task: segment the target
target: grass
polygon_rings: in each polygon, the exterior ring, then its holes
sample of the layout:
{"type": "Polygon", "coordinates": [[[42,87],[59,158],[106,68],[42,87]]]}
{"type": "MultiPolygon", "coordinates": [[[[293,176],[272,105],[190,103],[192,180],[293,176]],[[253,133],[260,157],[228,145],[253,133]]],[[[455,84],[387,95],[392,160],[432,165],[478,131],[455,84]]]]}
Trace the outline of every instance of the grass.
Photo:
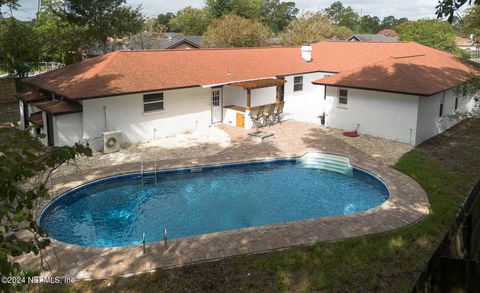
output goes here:
{"type": "Polygon", "coordinates": [[[372,291],[403,292],[410,291],[434,251],[448,230],[470,189],[480,177],[480,120],[464,123],[447,132],[451,135],[441,135],[407,154],[396,164],[395,168],[415,179],[427,191],[431,205],[430,214],[418,223],[398,230],[343,241],[318,243],[312,246],[292,248],[288,250],[254,255],[241,256],[214,262],[194,265],[126,278],[114,278],[96,281],[82,281],[69,286],[44,286],[36,289],[46,292],[71,292],[80,291],[101,292],[222,291],[302,292],[319,291],[337,292],[354,291],[359,292],[372,291]]]}

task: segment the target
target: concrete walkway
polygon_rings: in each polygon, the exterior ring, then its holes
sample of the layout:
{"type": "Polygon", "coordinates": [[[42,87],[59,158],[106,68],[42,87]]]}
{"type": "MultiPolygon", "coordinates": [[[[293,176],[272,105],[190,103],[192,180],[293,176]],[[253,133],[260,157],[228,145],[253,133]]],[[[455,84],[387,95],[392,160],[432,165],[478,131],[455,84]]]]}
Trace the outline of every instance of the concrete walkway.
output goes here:
{"type": "MultiPolygon", "coordinates": [[[[274,133],[274,141],[259,143],[252,142],[247,139],[245,130],[221,125],[220,127],[231,136],[231,145],[213,155],[193,158],[163,160],[159,162],[160,169],[279,158],[286,157],[298,157],[308,152],[320,152],[348,156],[353,165],[370,171],[382,179],[389,187],[390,197],[384,204],[369,211],[346,215],[242,229],[215,233],[169,241],[166,248],[163,243],[147,244],[147,253],[143,254],[141,247],[92,248],[66,244],[54,240],[44,254],[52,272],[41,272],[47,276],[51,273],[60,276],[68,276],[77,279],[92,279],[113,276],[127,276],[157,269],[213,260],[248,253],[256,253],[299,245],[306,245],[321,241],[329,241],[361,236],[399,228],[420,220],[428,211],[429,204],[426,193],[413,179],[385,165],[381,161],[343,141],[328,134],[319,126],[289,121],[265,130],[274,133]]],[[[73,174],[64,174],[56,179],[51,193],[58,195],[73,187],[89,181],[117,174],[139,171],[140,163],[127,163],[121,165],[83,170],[73,174]]],[[[21,263],[32,268],[40,269],[39,258],[29,255],[20,258],[21,263]]],[[[146,169],[153,169],[153,163],[149,162],[146,169]]]]}

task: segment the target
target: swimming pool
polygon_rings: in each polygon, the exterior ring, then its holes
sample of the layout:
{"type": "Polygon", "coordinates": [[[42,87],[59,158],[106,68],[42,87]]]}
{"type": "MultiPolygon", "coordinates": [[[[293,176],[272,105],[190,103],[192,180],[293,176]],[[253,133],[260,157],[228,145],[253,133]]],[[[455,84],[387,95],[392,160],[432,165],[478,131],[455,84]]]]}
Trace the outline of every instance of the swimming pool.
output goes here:
{"type": "Polygon", "coordinates": [[[48,205],[43,211],[40,217],[40,224],[50,237],[63,242],[85,246],[106,247],[134,245],[140,243],[143,232],[147,243],[163,240],[164,227],[167,229],[169,240],[215,232],[330,216],[348,214],[367,210],[380,205],[387,200],[389,193],[387,187],[375,176],[363,170],[354,169],[352,177],[333,172],[305,167],[293,159],[261,162],[164,171],[157,173],[157,183],[142,185],[141,174],[126,174],[91,182],[67,192],[48,205]]]}

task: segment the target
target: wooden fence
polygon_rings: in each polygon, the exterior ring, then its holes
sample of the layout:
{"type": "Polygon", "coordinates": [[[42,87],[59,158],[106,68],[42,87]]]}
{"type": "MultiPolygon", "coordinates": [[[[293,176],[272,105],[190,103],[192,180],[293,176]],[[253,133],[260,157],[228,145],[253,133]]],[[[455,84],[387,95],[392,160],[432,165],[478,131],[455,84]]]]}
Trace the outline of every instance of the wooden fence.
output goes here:
{"type": "Polygon", "coordinates": [[[413,292],[480,292],[480,203],[480,180],[472,190],[449,233],[445,237],[430,260],[425,270],[421,275],[412,291],[413,292]]]}
{"type": "Polygon", "coordinates": [[[16,80],[13,78],[0,78],[0,104],[11,103],[15,102],[16,100],[14,96],[16,92],[16,80]]]}

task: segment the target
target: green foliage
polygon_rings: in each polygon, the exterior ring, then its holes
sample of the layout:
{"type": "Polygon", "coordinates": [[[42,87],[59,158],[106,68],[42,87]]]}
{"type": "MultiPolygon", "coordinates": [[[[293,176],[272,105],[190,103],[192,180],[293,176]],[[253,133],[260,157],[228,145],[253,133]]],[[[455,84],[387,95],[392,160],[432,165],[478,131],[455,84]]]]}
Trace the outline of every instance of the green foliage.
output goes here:
{"type": "Polygon", "coordinates": [[[386,18],[385,16],[381,22],[380,27],[382,29],[394,29],[399,25],[409,20],[406,18],[402,18],[398,19],[394,17],[396,16],[387,16],[386,18]]]}
{"type": "Polygon", "coordinates": [[[275,32],[280,32],[294,19],[298,12],[298,7],[297,9],[294,2],[280,2],[280,0],[261,0],[260,13],[260,18],[263,23],[267,25],[275,32]]]}
{"type": "Polygon", "coordinates": [[[258,21],[257,20],[247,19],[234,14],[228,14],[223,17],[214,21],[208,28],[205,34],[204,33],[203,45],[209,47],[252,47],[263,46],[269,44],[273,33],[270,29],[258,21]]]}
{"type": "Polygon", "coordinates": [[[11,17],[9,18],[0,18],[0,65],[4,67],[3,69],[12,75],[20,77],[26,76],[30,70],[34,62],[38,61],[39,56],[38,51],[39,46],[37,36],[36,36],[32,26],[28,23],[23,22],[11,17]]]}
{"type": "MultiPolygon", "coordinates": [[[[41,201],[49,198],[47,183],[52,172],[62,165],[74,161],[77,156],[84,155],[91,156],[91,148],[77,143],[72,147],[59,147],[47,148],[42,145],[39,140],[32,137],[28,130],[21,130],[13,126],[0,126],[0,200],[2,204],[0,211],[0,275],[5,276],[24,276],[29,273],[23,270],[12,258],[32,252],[38,255],[50,242],[38,224],[35,218],[38,214],[38,206],[41,201]]],[[[7,292],[12,289],[9,284],[0,283],[1,290],[7,292]]]]}
{"type": "Polygon", "coordinates": [[[70,23],[58,15],[55,11],[61,10],[61,2],[56,0],[44,1],[42,9],[34,23],[34,30],[41,44],[39,52],[41,61],[51,61],[60,62],[65,64],[69,64],[81,61],[83,58],[82,49],[87,46],[90,39],[87,32],[88,27],[70,23]]]}
{"type": "Polygon", "coordinates": [[[438,20],[426,19],[408,22],[402,24],[398,27],[398,31],[401,41],[413,41],[437,49],[456,54],[460,54],[460,50],[457,46],[455,40],[455,35],[452,26],[447,22],[438,20]]]}
{"type": "Polygon", "coordinates": [[[360,22],[360,32],[363,33],[371,34],[375,34],[379,32],[381,27],[380,20],[377,16],[376,16],[365,15],[361,17],[360,22]]]}
{"type": "Polygon", "coordinates": [[[344,39],[352,35],[353,33],[349,28],[335,25],[328,16],[320,12],[314,13],[308,12],[290,23],[285,30],[280,36],[280,42],[284,45],[300,45],[304,43],[314,43],[322,40],[334,38],[344,39]]]}
{"type": "Polygon", "coordinates": [[[331,7],[326,8],[325,11],[326,15],[338,26],[344,26],[351,29],[351,30],[358,31],[359,27],[360,19],[360,15],[350,6],[345,7],[340,1],[336,1],[329,6],[331,7]]]}
{"type": "Polygon", "coordinates": [[[455,12],[457,12],[460,8],[466,4],[471,5],[472,3],[477,6],[480,4],[480,0],[440,0],[437,6],[436,7],[436,14],[438,18],[448,17],[447,18],[448,22],[452,23],[454,20],[455,16],[455,12]]]}
{"type": "Polygon", "coordinates": [[[475,7],[468,9],[466,14],[464,18],[463,17],[462,22],[461,24],[463,32],[468,35],[473,34],[476,41],[480,41],[480,6],[475,6],[475,7]]]}
{"type": "Polygon", "coordinates": [[[244,18],[257,19],[260,15],[260,10],[261,4],[260,0],[206,0],[205,2],[207,11],[215,18],[220,18],[227,14],[235,14],[244,18]]]}
{"type": "Polygon", "coordinates": [[[170,12],[169,12],[165,14],[159,14],[156,19],[158,24],[162,25],[162,26],[166,27],[166,31],[170,33],[171,29],[169,25],[169,21],[174,18],[175,18],[175,14],[170,12]]]}
{"type": "Polygon", "coordinates": [[[92,42],[97,42],[105,53],[108,38],[120,38],[138,33],[143,28],[144,22],[143,16],[141,13],[141,6],[134,9],[129,6],[124,6],[125,0],[105,0],[101,1],[79,0],[64,0],[62,4],[62,9],[57,12],[70,23],[82,26],[86,26],[88,36],[90,36],[92,42]]]}
{"type": "Polygon", "coordinates": [[[180,31],[187,35],[202,35],[206,31],[208,27],[211,22],[211,17],[207,9],[203,8],[194,8],[189,6],[182,9],[177,12],[177,16],[169,21],[169,25],[173,31],[180,31]]]}
{"type": "MultiPolygon", "coordinates": [[[[20,2],[17,0],[0,0],[0,8],[2,8],[2,6],[8,7],[8,8],[10,11],[18,9],[19,5],[20,6],[18,2],[20,2]]],[[[1,10],[0,11],[0,18],[4,17],[3,16],[3,14],[1,10]]]]}

